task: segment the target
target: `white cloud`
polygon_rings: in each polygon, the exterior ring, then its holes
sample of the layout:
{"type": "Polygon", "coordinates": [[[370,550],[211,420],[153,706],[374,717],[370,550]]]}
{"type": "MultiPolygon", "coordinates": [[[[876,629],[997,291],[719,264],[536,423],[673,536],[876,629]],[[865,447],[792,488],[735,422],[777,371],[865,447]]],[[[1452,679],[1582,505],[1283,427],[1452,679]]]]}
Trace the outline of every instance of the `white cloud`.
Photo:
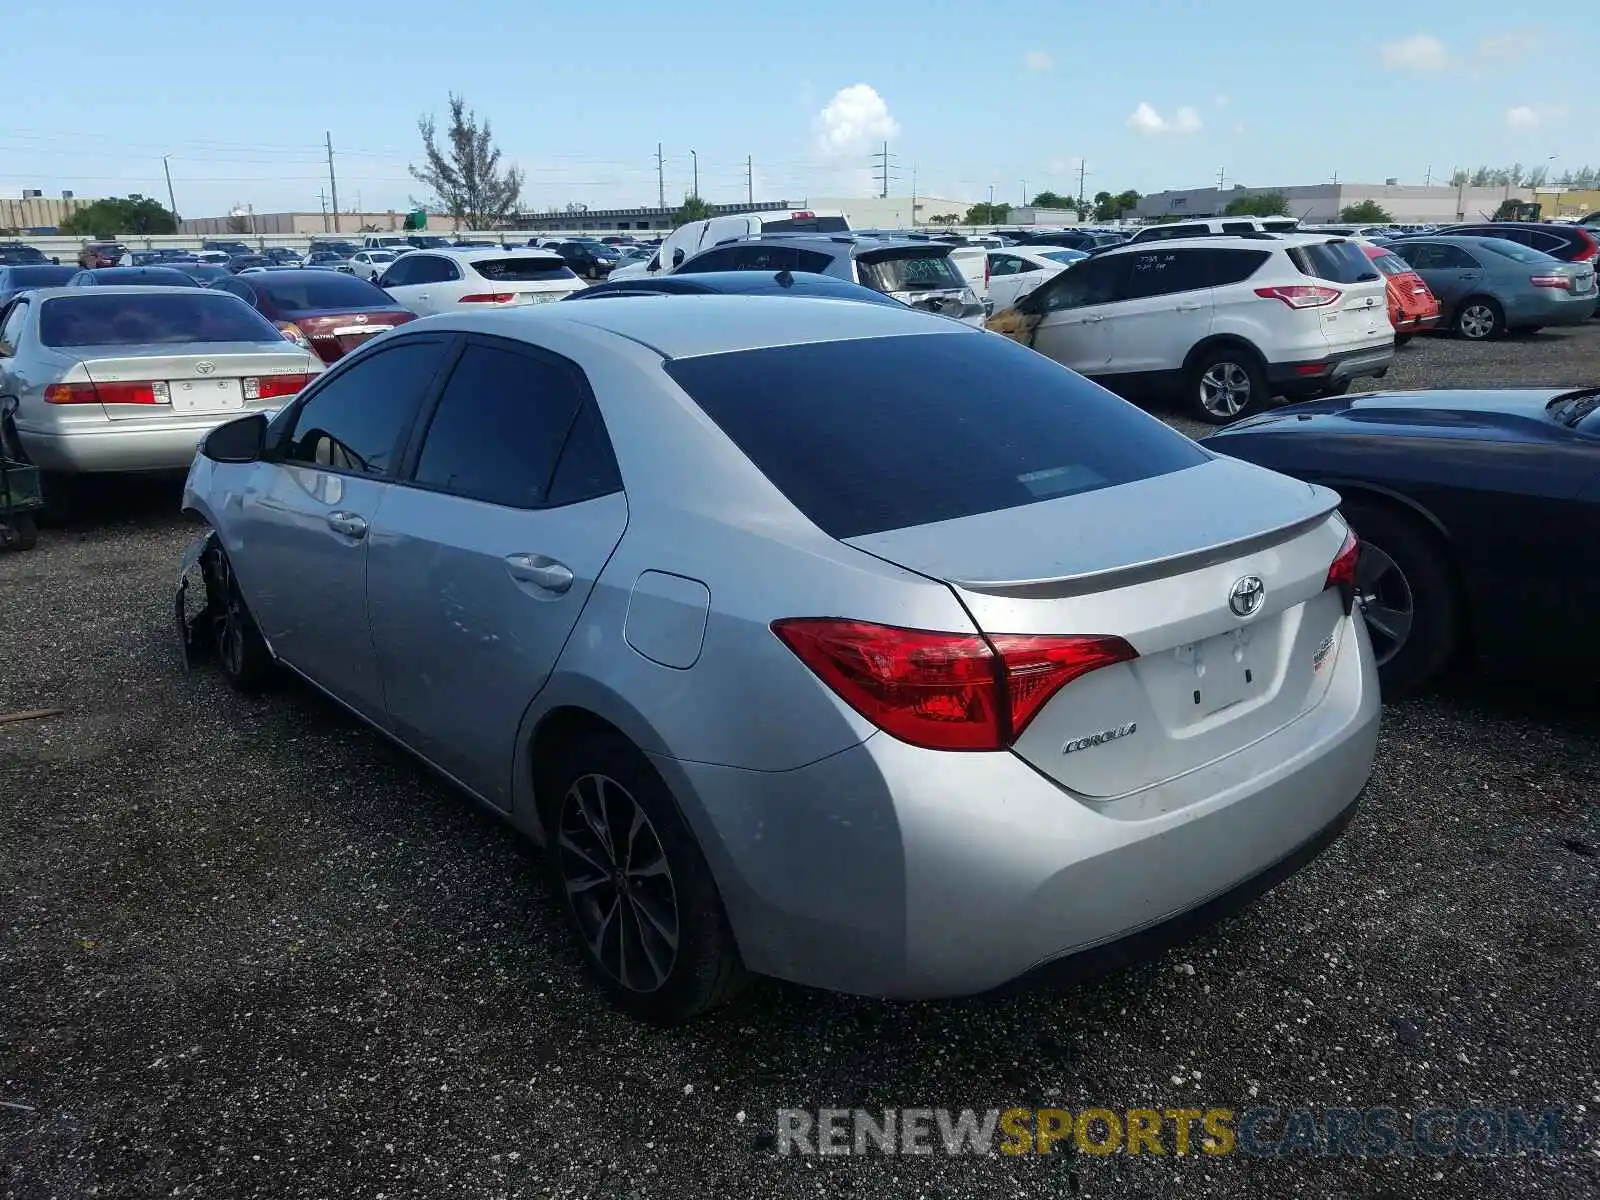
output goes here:
{"type": "Polygon", "coordinates": [[[1049,173],[1056,176],[1075,174],[1083,164],[1083,159],[1080,155],[1072,157],[1053,159],[1049,164],[1049,173]]]}
{"type": "Polygon", "coordinates": [[[834,156],[860,154],[870,149],[873,143],[894,137],[900,132],[900,126],[890,113],[886,103],[874,88],[864,82],[839,89],[817,116],[814,123],[818,146],[824,154],[834,156]]]}
{"type": "Polygon", "coordinates": [[[1041,51],[1033,50],[1024,54],[1023,61],[1027,70],[1035,72],[1048,72],[1052,70],[1054,65],[1051,56],[1041,51]]]}
{"type": "Polygon", "coordinates": [[[1188,135],[1198,132],[1202,126],[1201,118],[1195,109],[1188,106],[1180,107],[1171,120],[1162,117],[1160,113],[1147,103],[1141,102],[1127,119],[1126,124],[1140,134],[1151,137],[1167,135],[1188,135]]]}
{"type": "Polygon", "coordinates": [[[1509,108],[1505,115],[1506,123],[1511,129],[1527,131],[1539,128],[1547,124],[1560,121],[1567,115],[1567,110],[1559,106],[1549,106],[1537,107],[1524,105],[1509,108]]]}
{"type": "Polygon", "coordinates": [[[1540,37],[1532,30],[1510,30],[1499,34],[1487,36],[1480,40],[1477,51],[1479,58],[1492,62],[1513,62],[1524,58],[1539,46],[1540,37]]]}
{"type": "Polygon", "coordinates": [[[1449,63],[1449,54],[1442,41],[1430,35],[1419,33],[1379,46],[1379,57],[1383,67],[1392,70],[1433,72],[1445,69],[1449,63]]]}

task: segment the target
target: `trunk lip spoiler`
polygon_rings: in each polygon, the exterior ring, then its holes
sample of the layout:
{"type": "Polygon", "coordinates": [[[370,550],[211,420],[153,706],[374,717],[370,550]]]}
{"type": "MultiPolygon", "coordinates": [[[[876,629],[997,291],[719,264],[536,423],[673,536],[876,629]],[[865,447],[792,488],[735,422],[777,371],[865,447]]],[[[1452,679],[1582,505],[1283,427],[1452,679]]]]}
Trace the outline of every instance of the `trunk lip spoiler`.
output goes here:
{"type": "Polygon", "coordinates": [[[1245,537],[1206,545],[1163,557],[1091,572],[1040,578],[1009,580],[976,580],[949,578],[945,580],[950,586],[975,593],[1021,599],[1057,599],[1105,589],[1111,586],[1129,586],[1172,574],[1176,568],[1200,569],[1242,555],[1270,548],[1321,525],[1338,507],[1342,498],[1335,492],[1319,485],[1312,485],[1317,511],[1245,537]]]}

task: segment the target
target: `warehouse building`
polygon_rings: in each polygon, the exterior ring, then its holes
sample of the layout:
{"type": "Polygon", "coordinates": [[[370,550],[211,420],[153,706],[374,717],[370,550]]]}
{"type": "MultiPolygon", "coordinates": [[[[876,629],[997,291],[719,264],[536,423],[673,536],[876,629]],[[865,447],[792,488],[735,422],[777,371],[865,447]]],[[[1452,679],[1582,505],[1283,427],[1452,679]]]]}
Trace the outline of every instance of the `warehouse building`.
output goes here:
{"type": "Polygon", "coordinates": [[[1201,188],[1157,192],[1141,198],[1137,212],[1143,218],[1221,216],[1231,201],[1270,192],[1281,192],[1288,202],[1289,214],[1309,224],[1336,222],[1346,207],[1370,200],[1380,205],[1396,223],[1419,224],[1489,219],[1506,199],[1535,202],[1534,192],[1527,188],[1399,185],[1395,180],[1378,184],[1331,183],[1306,186],[1201,188]]]}

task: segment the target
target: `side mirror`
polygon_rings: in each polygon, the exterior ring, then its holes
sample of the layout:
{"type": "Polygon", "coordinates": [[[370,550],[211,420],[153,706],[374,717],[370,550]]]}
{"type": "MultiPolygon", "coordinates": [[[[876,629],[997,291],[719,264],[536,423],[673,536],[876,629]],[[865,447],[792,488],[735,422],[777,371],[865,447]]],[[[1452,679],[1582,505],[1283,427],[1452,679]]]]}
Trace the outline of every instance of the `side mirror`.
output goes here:
{"type": "Polygon", "coordinates": [[[59,257],[51,257],[50,262],[54,265],[60,265],[60,261],[59,257]]]}
{"type": "Polygon", "coordinates": [[[255,413],[217,426],[200,442],[199,453],[217,463],[247,463],[259,461],[265,445],[269,417],[264,413],[255,413]]]}
{"type": "Polygon", "coordinates": [[[684,249],[678,248],[673,252],[672,263],[674,269],[682,264],[686,256],[684,249]]]}

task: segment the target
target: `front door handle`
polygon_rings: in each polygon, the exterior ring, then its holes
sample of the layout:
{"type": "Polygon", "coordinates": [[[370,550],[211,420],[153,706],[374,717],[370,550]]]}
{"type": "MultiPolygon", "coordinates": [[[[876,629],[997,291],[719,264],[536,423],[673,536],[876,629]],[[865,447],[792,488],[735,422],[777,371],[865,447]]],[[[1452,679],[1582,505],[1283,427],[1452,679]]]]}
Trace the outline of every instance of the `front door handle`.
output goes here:
{"type": "Polygon", "coordinates": [[[1104,317],[1100,315],[1096,315],[1081,319],[1081,323],[1088,324],[1103,322],[1104,317]]]}
{"type": "Polygon", "coordinates": [[[571,570],[559,562],[543,555],[519,553],[506,556],[505,561],[508,572],[512,578],[557,595],[565,593],[572,585],[574,576],[571,570]]]}
{"type": "Polygon", "coordinates": [[[1187,311],[1196,311],[1203,307],[1201,304],[1179,304],[1175,306],[1176,311],[1184,312],[1187,311]]]}
{"type": "Polygon", "coordinates": [[[354,513],[343,511],[336,511],[326,515],[327,526],[335,532],[354,539],[359,539],[365,536],[368,526],[364,518],[354,513]]]}

